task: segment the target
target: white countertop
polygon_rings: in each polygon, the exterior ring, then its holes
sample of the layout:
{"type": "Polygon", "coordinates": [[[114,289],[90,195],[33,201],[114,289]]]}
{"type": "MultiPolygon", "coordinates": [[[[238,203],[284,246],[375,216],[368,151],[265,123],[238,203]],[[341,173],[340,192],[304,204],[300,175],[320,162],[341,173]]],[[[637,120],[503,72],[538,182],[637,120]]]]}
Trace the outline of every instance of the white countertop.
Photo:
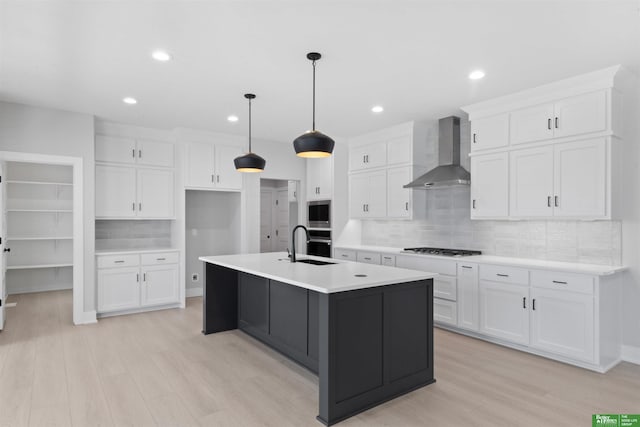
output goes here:
{"type": "Polygon", "coordinates": [[[97,255],[120,255],[127,254],[150,253],[175,252],[180,251],[175,248],[155,248],[151,249],[130,249],[116,250],[112,249],[100,250],[96,250],[95,253],[97,255]]]}
{"type": "Polygon", "coordinates": [[[519,267],[533,269],[542,269],[602,276],[611,275],[626,270],[625,266],[616,266],[566,262],[532,259],[505,257],[489,255],[478,255],[459,257],[450,257],[446,256],[403,253],[403,248],[360,245],[336,245],[335,248],[347,249],[359,251],[377,252],[397,255],[444,260],[461,261],[471,262],[481,264],[488,264],[519,267]]]}
{"type": "Polygon", "coordinates": [[[298,260],[308,258],[332,262],[336,264],[321,266],[297,262],[291,264],[285,252],[271,253],[245,254],[200,257],[199,260],[278,281],[301,287],[322,293],[332,293],[380,286],[427,279],[437,276],[435,273],[345,261],[305,255],[298,255],[298,260]],[[355,277],[362,273],[367,277],[355,277]]]}

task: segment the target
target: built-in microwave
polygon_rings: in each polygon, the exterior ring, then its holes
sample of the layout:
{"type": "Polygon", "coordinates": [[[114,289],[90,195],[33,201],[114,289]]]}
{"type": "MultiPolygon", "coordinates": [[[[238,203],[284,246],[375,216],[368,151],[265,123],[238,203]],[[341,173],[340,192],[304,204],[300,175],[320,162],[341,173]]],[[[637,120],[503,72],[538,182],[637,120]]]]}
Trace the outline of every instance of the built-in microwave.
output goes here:
{"type": "Polygon", "coordinates": [[[331,200],[321,200],[319,201],[308,201],[308,226],[315,228],[331,228],[331,200]]]}

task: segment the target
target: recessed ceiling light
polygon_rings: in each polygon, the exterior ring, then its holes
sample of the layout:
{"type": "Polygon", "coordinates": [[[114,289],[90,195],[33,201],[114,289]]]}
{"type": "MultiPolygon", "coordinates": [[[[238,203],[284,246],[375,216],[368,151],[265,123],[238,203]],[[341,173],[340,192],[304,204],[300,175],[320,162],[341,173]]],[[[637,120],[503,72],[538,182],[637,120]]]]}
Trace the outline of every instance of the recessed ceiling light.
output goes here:
{"type": "Polygon", "coordinates": [[[373,112],[376,113],[380,113],[384,111],[384,108],[382,106],[378,105],[377,105],[371,108],[372,113],[373,112]]]}
{"type": "Polygon", "coordinates": [[[230,122],[236,122],[240,119],[237,117],[239,116],[231,115],[227,117],[227,120],[230,122]]]}
{"type": "Polygon", "coordinates": [[[124,97],[122,101],[127,104],[132,105],[137,104],[137,100],[135,98],[131,97],[124,97]]]}
{"type": "Polygon", "coordinates": [[[485,75],[484,71],[480,70],[475,70],[469,74],[469,79],[473,80],[477,80],[483,78],[485,75]]]}
{"type": "Polygon", "coordinates": [[[171,55],[167,52],[163,50],[155,50],[152,54],[153,59],[163,62],[169,61],[171,59],[171,55]]]}

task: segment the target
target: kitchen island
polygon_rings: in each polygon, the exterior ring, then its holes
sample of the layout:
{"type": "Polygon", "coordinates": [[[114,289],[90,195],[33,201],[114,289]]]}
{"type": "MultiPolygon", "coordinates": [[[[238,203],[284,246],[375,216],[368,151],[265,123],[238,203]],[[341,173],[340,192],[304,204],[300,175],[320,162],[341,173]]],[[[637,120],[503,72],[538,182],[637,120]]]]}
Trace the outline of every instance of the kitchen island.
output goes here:
{"type": "Polygon", "coordinates": [[[304,257],[310,261],[330,262],[326,265],[316,265],[299,261],[291,264],[285,253],[265,253],[200,257],[205,264],[205,286],[203,298],[203,334],[209,334],[237,328],[256,338],[317,374],[319,378],[319,422],[331,425],[372,407],[435,381],[433,373],[433,279],[433,273],[314,257],[304,257]]]}

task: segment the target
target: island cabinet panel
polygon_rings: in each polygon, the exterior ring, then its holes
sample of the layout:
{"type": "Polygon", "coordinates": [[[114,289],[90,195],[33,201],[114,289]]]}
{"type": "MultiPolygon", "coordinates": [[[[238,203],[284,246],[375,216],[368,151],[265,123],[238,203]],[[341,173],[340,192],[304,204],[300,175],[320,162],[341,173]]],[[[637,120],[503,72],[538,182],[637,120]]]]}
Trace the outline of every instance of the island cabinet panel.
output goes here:
{"type": "Polygon", "coordinates": [[[269,333],[273,340],[284,347],[288,350],[306,357],[307,353],[308,335],[307,325],[308,319],[308,312],[307,308],[308,290],[277,281],[271,280],[269,294],[270,298],[269,323],[269,333]]]}
{"type": "Polygon", "coordinates": [[[317,363],[319,356],[319,293],[312,291],[308,291],[308,355],[311,360],[315,361],[315,373],[318,367],[317,363]]]}
{"type": "Polygon", "coordinates": [[[239,324],[240,328],[245,329],[249,332],[255,332],[262,335],[269,333],[269,279],[244,273],[240,273],[238,278],[239,320],[239,324]]]}
{"type": "Polygon", "coordinates": [[[238,328],[238,282],[240,273],[236,270],[209,263],[205,263],[205,280],[206,284],[203,294],[203,334],[209,334],[238,328]]]}

